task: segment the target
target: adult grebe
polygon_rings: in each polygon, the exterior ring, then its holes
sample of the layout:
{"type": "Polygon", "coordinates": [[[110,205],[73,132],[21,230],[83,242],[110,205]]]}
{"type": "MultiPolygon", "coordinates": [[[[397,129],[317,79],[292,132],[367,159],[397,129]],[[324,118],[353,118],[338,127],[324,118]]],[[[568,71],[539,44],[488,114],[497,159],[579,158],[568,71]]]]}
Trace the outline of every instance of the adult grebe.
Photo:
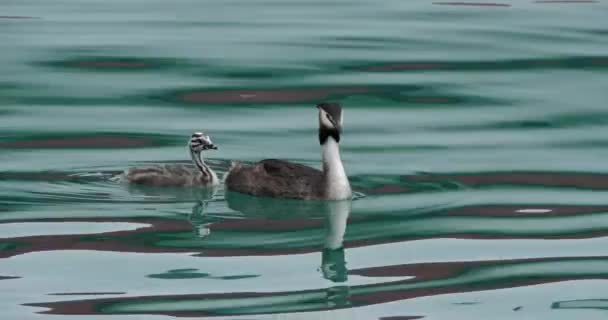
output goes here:
{"type": "Polygon", "coordinates": [[[352,198],[352,191],[340,157],[339,143],[342,130],[343,114],[341,106],[337,103],[322,103],[316,106],[319,111],[318,115],[319,127],[318,133],[322,151],[323,169],[322,171],[303,165],[286,161],[274,159],[266,159],[252,165],[246,165],[239,163],[234,164],[226,176],[225,182],[228,190],[234,191],[257,196],[311,200],[343,200],[352,198]]]}
{"type": "Polygon", "coordinates": [[[192,136],[188,143],[190,153],[194,166],[178,165],[161,165],[139,168],[131,168],[123,174],[122,180],[131,184],[142,185],[166,187],[179,187],[210,186],[217,185],[219,181],[215,173],[204,162],[202,155],[203,150],[217,149],[208,135],[200,132],[196,132],[192,136]]]}

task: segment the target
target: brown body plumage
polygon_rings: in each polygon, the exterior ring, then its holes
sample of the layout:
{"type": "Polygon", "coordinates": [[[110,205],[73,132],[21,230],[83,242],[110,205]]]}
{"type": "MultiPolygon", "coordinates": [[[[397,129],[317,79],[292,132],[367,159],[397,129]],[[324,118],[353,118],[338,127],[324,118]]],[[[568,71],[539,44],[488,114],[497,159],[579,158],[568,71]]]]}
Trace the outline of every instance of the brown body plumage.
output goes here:
{"type": "Polygon", "coordinates": [[[274,159],[266,159],[252,165],[248,165],[240,163],[236,163],[230,171],[226,179],[226,184],[230,190],[252,195],[259,196],[313,200],[314,199],[324,199],[324,194],[323,189],[318,188],[322,184],[323,176],[323,172],[319,170],[300,164],[274,159]]]}
{"type": "Polygon", "coordinates": [[[225,183],[228,190],[261,197],[287,198],[307,200],[342,200],[352,198],[352,193],[349,182],[340,157],[339,146],[340,136],[342,129],[342,109],[338,103],[322,103],[317,106],[319,110],[319,140],[322,150],[323,170],[321,171],[304,165],[276,159],[266,159],[252,165],[236,164],[230,169],[226,176],[225,183]]]}

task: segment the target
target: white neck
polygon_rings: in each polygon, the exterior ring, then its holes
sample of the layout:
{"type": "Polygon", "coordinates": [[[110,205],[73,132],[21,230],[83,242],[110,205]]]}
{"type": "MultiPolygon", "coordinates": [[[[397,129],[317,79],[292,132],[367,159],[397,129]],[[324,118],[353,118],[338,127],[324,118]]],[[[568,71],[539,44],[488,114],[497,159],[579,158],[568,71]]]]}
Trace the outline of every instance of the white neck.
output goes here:
{"type": "Polygon", "coordinates": [[[322,154],[324,178],[326,197],[332,200],[341,200],[350,198],[352,194],[349,182],[341,160],[338,141],[337,143],[333,137],[328,137],[324,144],[322,144],[322,154]]]}

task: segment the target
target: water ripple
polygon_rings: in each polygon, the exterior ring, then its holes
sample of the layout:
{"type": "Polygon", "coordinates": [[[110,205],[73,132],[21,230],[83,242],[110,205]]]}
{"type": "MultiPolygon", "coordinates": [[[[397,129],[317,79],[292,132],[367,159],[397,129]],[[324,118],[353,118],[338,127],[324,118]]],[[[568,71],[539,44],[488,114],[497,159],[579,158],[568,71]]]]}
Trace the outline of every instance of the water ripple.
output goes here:
{"type": "Polygon", "coordinates": [[[486,261],[478,262],[454,262],[427,264],[417,264],[377,268],[376,271],[368,270],[351,271],[351,273],[367,274],[374,272],[384,275],[391,274],[401,274],[414,275],[414,279],[370,285],[343,287],[333,287],[325,289],[287,292],[240,292],[220,294],[201,294],[140,296],[38,303],[29,303],[25,305],[49,308],[44,314],[66,315],[127,314],[166,315],[180,317],[255,315],[272,313],[328,310],[369,305],[422,297],[458,293],[513,288],[524,286],[537,286],[550,283],[586,279],[608,279],[606,271],[608,260],[604,257],[582,257],[578,258],[554,258],[486,261]]]}

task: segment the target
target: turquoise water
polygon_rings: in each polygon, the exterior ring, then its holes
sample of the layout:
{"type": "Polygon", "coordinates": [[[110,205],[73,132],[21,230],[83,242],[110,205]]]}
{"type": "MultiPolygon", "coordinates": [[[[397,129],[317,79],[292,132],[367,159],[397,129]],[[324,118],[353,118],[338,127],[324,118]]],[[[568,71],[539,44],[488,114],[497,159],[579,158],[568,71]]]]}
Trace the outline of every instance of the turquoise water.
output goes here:
{"type": "Polygon", "coordinates": [[[85,1],[50,2],[28,0],[3,4],[0,19],[0,278],[1,319],[167,319],[178,317],[233,319],[573,319],[604,319],[607,311],[608,248],[608,122],[606,76],[608,69],[608,5],[599,1],[436,2],[424,1],[85,1]],[[187,163],[186,142],[193,131],[206,131],[220,148],[205,155],[220,177],[234,160],[255,161],[272,156],[320,167],[315,103],[328,100],[341,102],[345,109],[342,156],[357,199],[351,202],[326,203],[261,199],[225,192],[223,186],[213,190],[126,187],[109,179],[128,167],[159,163],[187,163]]]}

